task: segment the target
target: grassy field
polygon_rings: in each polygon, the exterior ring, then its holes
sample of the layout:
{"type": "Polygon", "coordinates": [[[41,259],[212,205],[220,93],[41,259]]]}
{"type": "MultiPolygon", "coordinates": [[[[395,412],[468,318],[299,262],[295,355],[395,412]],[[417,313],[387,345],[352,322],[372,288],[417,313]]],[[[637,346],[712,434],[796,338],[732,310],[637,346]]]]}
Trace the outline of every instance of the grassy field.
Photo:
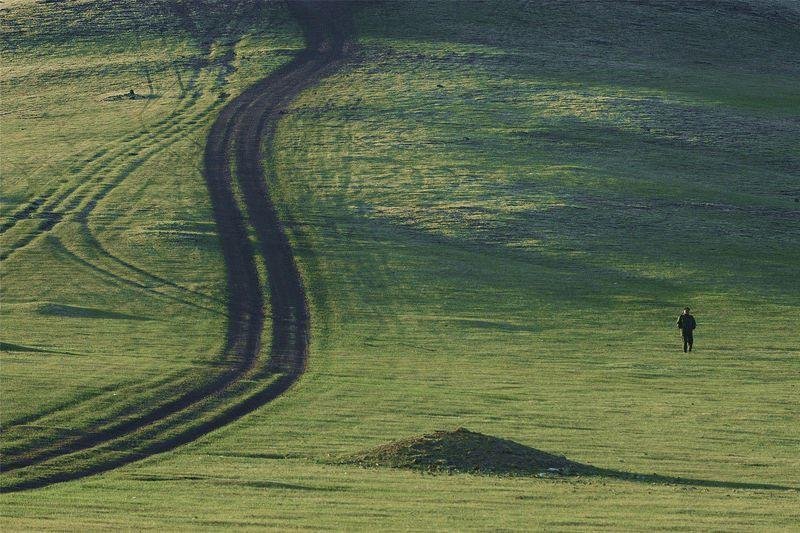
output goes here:
{"type": "Polygon", "coordinates": [[[228,362],[220,360],[226,324],[225,273],[201,167],[206,129],[226,100],[290,59],[303,42],[296,26],[281,6],[255,9],[252,5],[183,8],[171,2],[141,6],[134,2],[118,2],[111,10],[92,2],[74,6],[23,4],[9,8],[5,46],[3,145],[3,276],[3,450],[10,451],[80,433],[81,429],[128,416],[217,375],[228,362]]]}
{"type": "MultiPolygon", "coordinates": [[[[312,335],[309,369],[290,393],[239,421],[178,450],[106,474],[0,498],[4,529],[110,528],[511,529],[610,529],[792,530],[800,524],[799,398],[800,308],[800,146],[800,13],[793,2],[664,2],[582,2],[388,3],[358,8],[355,17],[360,49],[343,71],[302,94],[282,120],[275,146],[274,200],[290,233],[310,299],[312,335]],[[340,464],[338,459],[396,439],[462,426],[642,479],[617,476],[552,479],[468,475],[438,475],[340,464]],[[691,305],[699,324],[692,355],[683,355],[674,322],[682,306],[691,305]],[[677,478],[676,483],[655,483],[652,474],[677,478]]],[[[5,33],[2,130],[3,222],[16,222],[0,235],[3,260],[2,409],[4,447],[58,436],[156,401],[171,388],[214,375],[225,325],[224,272],[200,167],[204,133],[221,102],[290,58],[302,37],[281,6],[268,7],[258,18],[236,9],[175,14],[172,2],[144,8],[122,3],[90,26],[87,9],[11,3],[5,33]],[[25,243],[35,226],[71,206],[48,232],[25,243]],[[13,218],[38,197],[45,197],[40,218],[13,218]],[[144,98],[106,100],[133,89],[144,98]],[[47,25],[32,23],[45,8],[47,25]]]]}

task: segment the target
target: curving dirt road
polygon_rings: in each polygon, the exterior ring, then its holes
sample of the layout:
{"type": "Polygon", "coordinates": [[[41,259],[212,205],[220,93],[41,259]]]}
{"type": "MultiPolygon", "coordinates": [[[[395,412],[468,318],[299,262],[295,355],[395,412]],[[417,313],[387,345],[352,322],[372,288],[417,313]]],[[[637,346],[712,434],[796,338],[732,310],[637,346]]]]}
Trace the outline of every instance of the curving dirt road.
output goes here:
{"type": "Polygon", "coordinates": [[[3,491],[25,490],[99,473],[171,449],[236,420],[286,391],[303,373],[307,360],[309,336],[309,314],[303,285],[287,236],[271,201],[263,161],[262,140],[270,153],[281,109],[300,93],[340,66],[345,57],[351,27],[348,6],[341,3],[289,2],[290,9],[304,30],[307,47],[288,64],[243,92],[223,108],[209,132],[204,157],[205,175],[227,272],[228,300],[228,324],[223,359],[234,362],[230,369],[202,386],[186,392],[136,416],[92,430],[70,440],[42,445],[3,462],[3,491]],[[272,318],[272,344],[267,373],[258,368],[261,336],[265,321],[264,302],[248,224],[257,236],[259,254],[267,272],[272,318]],[[239,382],[261,378],[264,385],[243,393],[239,382]],[[239,207],[240,203],[246,207],[246,216],[239,207]]]}

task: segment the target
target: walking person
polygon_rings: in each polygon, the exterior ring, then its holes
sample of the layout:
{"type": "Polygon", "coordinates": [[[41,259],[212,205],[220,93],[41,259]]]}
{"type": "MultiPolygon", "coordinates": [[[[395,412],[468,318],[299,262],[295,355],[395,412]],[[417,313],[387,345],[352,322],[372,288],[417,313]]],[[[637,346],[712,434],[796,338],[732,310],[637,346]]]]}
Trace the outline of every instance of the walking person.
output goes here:
{"type": "Polygon", "coordinates": [[[690,307],[685,307],[683,312],[679,317],[677,321],[677,327],[681,329],[683,340],[683,352],[692,352],[693,338],[693,331],[696,327],[696,322],[694,318],[690,313],[690,307]]]}

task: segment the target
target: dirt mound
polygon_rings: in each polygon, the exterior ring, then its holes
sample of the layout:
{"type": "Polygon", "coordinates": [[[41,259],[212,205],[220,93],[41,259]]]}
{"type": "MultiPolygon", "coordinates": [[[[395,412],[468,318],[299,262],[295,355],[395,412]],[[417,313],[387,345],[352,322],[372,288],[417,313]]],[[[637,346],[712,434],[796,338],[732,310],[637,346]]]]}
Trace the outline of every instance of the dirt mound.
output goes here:
{"type": "Polygon", "coordinates": [[[576,462],[511,441],[470,431],[464,428],[459,428],[453,431],[438,431],[427,435],[396,441],[344,459],[338,462],[346,464],[356,464],[366,467],[387,467],[411,469],[432,473],[467,473],[489,475],[551,477],[571,476],[592,476],[622,480],[629,482],[668,485],[763,490],[786,490],[797,491],[798,487],[774,484],[725,481],[631,472],[604,468],[576,462]]]}
{"type": "Polygon", "coordinates": [[[464,428],[459,428],[453,431],[440,431],[387,444],[348,458],[344,461],[370,467],[380,466],[421,470],[428,472],[463,472],[500,475],[536,475],[543,476],[568,475],[580,472],[580,465],[560,456],[541,451],[509,440],[477,433],[464,428]]]}

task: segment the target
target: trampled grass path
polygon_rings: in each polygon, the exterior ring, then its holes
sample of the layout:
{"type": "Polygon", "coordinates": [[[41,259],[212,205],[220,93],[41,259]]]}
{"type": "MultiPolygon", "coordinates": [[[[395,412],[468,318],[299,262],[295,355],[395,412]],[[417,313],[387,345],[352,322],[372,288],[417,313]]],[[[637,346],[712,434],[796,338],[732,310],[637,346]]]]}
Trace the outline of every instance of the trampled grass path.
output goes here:
{"type": "MultiPolygon", "coordinates": [[[[2,491],[24,490],[96,474],[171,449],[236,420],[286,391],[303,373],[307,359],[309,319],[305,293],[286,234],[272,204],[262,165],[262,140],[266,137],[270,151],[281,108],[316,81],[334,71],[344,58],[350,15],[340,6],[310,3],[295,3],[291,10],[305,30],[306,47],[293,61],[242,93],[223,108],[211,129],[205,149],[205,174],[226,266],[228,283],[228,325],[226,343],[221,359],[235,362],[224,372],[209,378],[199,387],[172,398],[146,412],[130,414],[54,444],[45,442],[5,461],[2,491]],[[260,343],[265,317],[260,281],[246,224],[256,232],[268,280],[272,313],[272,344],[269,359],[260,358],[260,343]],[[237,188],[232,186],[231,157],[235,148],[237,188]],[[242,215],[239,205],[245,205],[248,217],[242,215]]],[[[65,206],[68,212],[78,208],[78,218],[85,221],[93,208],[131,171],[126,167],[110,180],[102,181],[101,165],[97,165],[96,179],[82,187],[54,192],[41,212],[65,206]]],[[[147,138],[154,144],[146,154],[164,149],[157,144],[160,136],[173,140],[184,126],[199,120],[194,116],[147,138]]],[[[18,240],[12,251],[25,246],[60,222],[59,217],[43,221],[36,230],[18,240]]],[[[96,245],[97,241],[87,232],[87,243],[96,245]]],[[[204,114],[212,112],[213,106],[198,112],[204,114]]],[[[141,165],[140,158],[130,164],[141,165]]]]}
{"type": "MultiPolygon", "coordinates": [[[[17,223],[30,217],[46,219],[5,252],[7,257],[41,237],[51,240],[51,245],[69,261],[74,262],[120,284],[138,289],[151,295],[219,314],[217,310],[202,304],[217,301],[210,296],[175,283],[115,256],[104,247],[92,230],[89,221],[92,213],[115,187],[120,185],[131,173],[199,128],[203,120],[221,105],[219,100],[199,109],[195,109],[204,92],[201,79],[208,76],[216,77],[213,70],[218,64],[208,61],[196,67],[187,83],[191,93],[183,92],[184,102],[158,122],[109,142],[101,148],[93,147],[74,155],[66,166],[78,176],[76,181],[52,187],[29,202],[9,217],[0,227],[0,235],[14,228],[17,223]],[[80,223],[79,244],[48,233],[66,219],[80,223]],[[70,210],[64,201],[74,194],[77,206],[95,191],[90,187],[105,175],[107,189],[102,197],[95,195],[79,213],[70,210]],[[127,163],[126,172],[120,174],[104,169],[121,167],[127,163]],[[131,150],[136,150],[136,157],[131,161],[131,150]],[[149,286],[147,282],[160,285],[159,289],[149,286]]],[[[8,420],[1,430],[7,439],[18,425],[47,425],[46,418],[56,412],[63,416],[102,395],[113,396],[124,390],[102,389],[94,394],[82,395],[69,402],[19,419],[8,420]]],[[[21,441],[16,448],[35,455],[37,447],[32,441],[21,441]]],[[[38,435],[37,441],[52,442],[58,435],[38,435]]],[[[167,382],[174,386],[178,385],[174,376],[167,382]]],[[[126,394],[137,386],[125,387],[126,394]]]]}
{"type": "MultiPolygon", "coordinates": [[[[141,151],[154,145],[167,149],[163,145],[169,143],[178,135],[185,135],[187,128],[199,123],[202,117],[206,116],[218,106],[219,102],[198,111],[194,109],[203,92],[198,83],[209,66],[213,68],[219,65],[208,57],[207,52],[204,64],[196,66],[181,93],[183,103],[155,123],[143,126],[141,130],[123,135],[99,148],[95,146],[83,150],[70,157],[66,164],[67,168],[76,175],[76,179],[60,184],[53,184],[46,190],[7,216],[7,220],[0,225],[0,235],[12,230],[18,223],[33,218],[44,218],[43,225],[51,219],[61,220],[67,213],[65,201],[74,194],[78,194],[77,206],[86,195],[78,192],[109,168],[130,159],[131,150],[141,151]]],[[[11,246],[3,257],[8,257],[19,248],[28,244],[41,232],[41,224],[37,228],[11,246]]],[[[151,152],[134,161],[136,168],[157,153],[151,152]]],[[[42,174],[52,171],[52,166],[46,166],[37,173],[42,174]]]]}
{"type": "Polygon", "coordinates": [[[22,229],[21,234],[6,247],[0,256],[2,260],[7,259],[53,229],[70,216],[84,220],[106,196],[137,168],[182,138],[186,130],[219,107],[217,102],[185,117],[184,112],[192,108],[191,102],[186,108],[182,106],[171,118],[160,121],[153,130],[123,139],[122,145],[97,157],[91,156],[88,163],[81,172],[78,179],[66,186],[54,189],[37,198],[18,214],[12,216],[4,227],[7,234],[30,216],[38,214],[39,222],[32,228],[22,229]],[[124,164],[131,149],[138,151],[137,158],[124,164]],[[108,170],[121,164],[121,169],[108,170]]]}

